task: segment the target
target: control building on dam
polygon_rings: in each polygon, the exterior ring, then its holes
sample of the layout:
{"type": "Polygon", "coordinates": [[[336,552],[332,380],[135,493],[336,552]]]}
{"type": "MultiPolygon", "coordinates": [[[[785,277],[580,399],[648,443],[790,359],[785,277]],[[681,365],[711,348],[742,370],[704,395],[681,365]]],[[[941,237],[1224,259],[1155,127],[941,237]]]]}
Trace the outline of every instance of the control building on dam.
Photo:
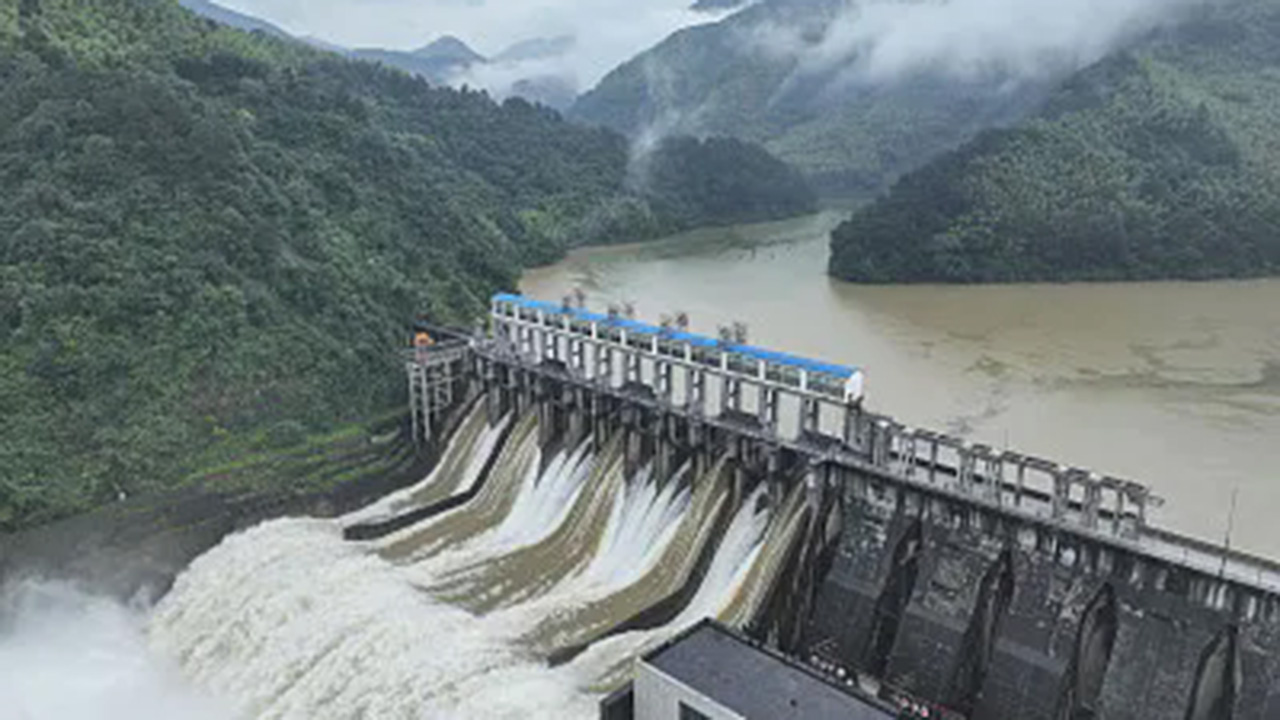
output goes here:
{"type": "Polygon", "coordinates": [[[512,410],[538,412],[540,440],[545,446],[621,437],[628,474],[650,464],[660,479],[688,462],[701,467],[727,455],[738,498],[763,485],[768,503],[805,502],[767,599],[742,629],[751,639],[834,677],[860,678],[966,717],[1071,720],[1084,718],[1280,720],[1280,564],[1171,533],[1149,523],[1148,509],[1157,499],[1140,484],[915,428],[863,407],[863,372],[622,317],[510,295],[494,296],[487,330],[470,333],[439,332],[411,352],[407,363],[415,438],[438,443],[449,409],[480,395],[494,421],[512,410]]]}

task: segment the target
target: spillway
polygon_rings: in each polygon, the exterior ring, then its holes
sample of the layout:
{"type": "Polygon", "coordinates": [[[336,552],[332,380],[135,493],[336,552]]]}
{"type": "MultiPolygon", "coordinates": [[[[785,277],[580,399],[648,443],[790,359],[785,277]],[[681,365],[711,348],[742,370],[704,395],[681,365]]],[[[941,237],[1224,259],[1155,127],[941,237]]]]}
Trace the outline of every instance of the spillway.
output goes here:
{"type": "Polygon", "coordinates": [[[190,565],[150,617],[149,645],[173,660],[193,683],[229,703],[237,715],[250,718],[595,717],[597,699],[625,679],[634,658],[706,616],[740,615],[759,604],[738,596],[766,584],[794,532],[797,496],[772,509],[764,500],[763,487],[746,492],[732,481],[731,462],[721,457],[699,473],[686,462],[665,478],[648,462],[627,478],[619,439],[596,444],[589,436],[568,447],[541,445],[537,412],[505,417],[491,425],[477,406],[464,417],[434,471],[420,483],[341,519],[278,519],[229,538],[190,565]],[[378,522],[442,504],[445,509],[380,538],[351,542],[342,533],[356,523],[378,522]]]}

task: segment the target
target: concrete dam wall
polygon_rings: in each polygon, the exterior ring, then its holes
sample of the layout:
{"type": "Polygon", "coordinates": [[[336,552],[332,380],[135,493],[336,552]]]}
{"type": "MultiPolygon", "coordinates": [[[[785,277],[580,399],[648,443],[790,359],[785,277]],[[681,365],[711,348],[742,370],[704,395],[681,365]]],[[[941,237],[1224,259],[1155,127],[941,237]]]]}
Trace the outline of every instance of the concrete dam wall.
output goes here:
{"type": "Polygon", "coordinates": [[[1093,542],[1083,537],[1020,524],[977,508],[898,488],[856,471],[837,470],[845,520],[837,557],[824,581],[805,634],[804,649],[839,665],[875,674],[922,697],[933,698],[975,718],[1107,718],[1268,719],[1280,717],[1280,605],[1274,595],[1245,593],[1226,582],[1131,551],[1093,542]]]}
{"type": "Polygon", "coordinates": [[[681,333],[510,298],[495,302],[492,335],[472,337],[469,375],[480,381],[497,415],[508,407],[538,406],[547,436],[622,433],[629,471],[651,460],[660,469],[727,456],[736,497],[745,497],[743,484],[765,483],[767,502],[781,504],[796,493],[806,497],[767,596],[739,624],[751,635],[830,671],[867,677],[974,718],[1159,718],[1268,720],[1280,717],[1280,564],[1171,534],[1147,523],[1151,492],[1139,484],[912,428],[862,408],[859,397],[822,394],[805,382],[787,384],[767,352],[759,361],[724,344],[722,354],[681,333]],[[785,430],[788,398],[794,401],[795,432],[785,430]]]}

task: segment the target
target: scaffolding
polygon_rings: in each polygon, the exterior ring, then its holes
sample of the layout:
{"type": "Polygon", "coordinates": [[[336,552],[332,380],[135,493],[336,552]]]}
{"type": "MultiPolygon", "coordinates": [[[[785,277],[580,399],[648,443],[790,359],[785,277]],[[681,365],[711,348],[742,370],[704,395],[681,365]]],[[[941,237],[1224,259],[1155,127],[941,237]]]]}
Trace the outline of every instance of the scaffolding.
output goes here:
{"type": "Polygon", "coordinates": [[[424,347],[418,347],[408,351],[406,363],[413,439],[416,446],[421,447],[433,441],[436,426],[441,414],[451,407],[455,399],[455,384],[465,376],[462,366],[469,354],[469,343],[463,339],[424,347]]]}

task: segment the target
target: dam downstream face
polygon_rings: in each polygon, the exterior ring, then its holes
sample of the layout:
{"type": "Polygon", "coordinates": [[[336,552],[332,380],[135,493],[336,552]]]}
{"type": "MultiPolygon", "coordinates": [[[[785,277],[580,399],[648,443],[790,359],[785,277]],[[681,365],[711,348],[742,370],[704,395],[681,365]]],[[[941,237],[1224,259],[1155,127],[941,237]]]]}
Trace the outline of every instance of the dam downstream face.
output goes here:
{"type": "Polygon", "coordinates": [[[707,616],[738,622],[758,608],[787,540],[784,531],[804,509],[799,493],[771,508],[761,487],[737,497],[728,490],[723,459],[699,475],[686,465],[664,480],[647,467],[631,478],[623,478],[618,443],[605,443],[596,451],[590,441],[542,454],[534,412],[487,427],[482,401],[463,422],[435,472],[422,482],[340,520],[284,519],[230,537],[191,564],[151,615],[147,635],[154,654],[176,665],[186,679],[245,718],[595,718],[599,699],[628,676],[633,659],[707,616]],[[342,528],[400,513],[446,489],[461,492],[478,488],[470,503],[373,542],[344,542],[342,528]],[[611,630],[687,587],[694,589],[685,603],[661,624],[618,633],[611,630]],[[705,555],[711,562],[695,575],[692,560],[705,555]]]}
{"type": "Polygon", "coordinates": [[[520,289],[531,297],[555,300],[581,286],[596,310],[611,302],[633,302],[639,317],[650,320],[681,310],[690,313],[693,330],[714,335],[717,326],[739,319],[749,324],[752,343],[866,369],[869,406],[907,423],[1146,484],[1168,503],[1154,514],[1155,523],[1220,545],[1227,527],[1233,487],[1240,490],[1231,545],[1263,556],[1280,557],[1280,536],[1271,517],[1280,500],[1275,468],[1280,416],[1280,280],[1101,284],[974,286],[858,286],[827,278],[828,234],[843,214],[830,213],[781,223],[700,231],[653,244],[582,250],[556,265],[526,272],[520,289]]]}

